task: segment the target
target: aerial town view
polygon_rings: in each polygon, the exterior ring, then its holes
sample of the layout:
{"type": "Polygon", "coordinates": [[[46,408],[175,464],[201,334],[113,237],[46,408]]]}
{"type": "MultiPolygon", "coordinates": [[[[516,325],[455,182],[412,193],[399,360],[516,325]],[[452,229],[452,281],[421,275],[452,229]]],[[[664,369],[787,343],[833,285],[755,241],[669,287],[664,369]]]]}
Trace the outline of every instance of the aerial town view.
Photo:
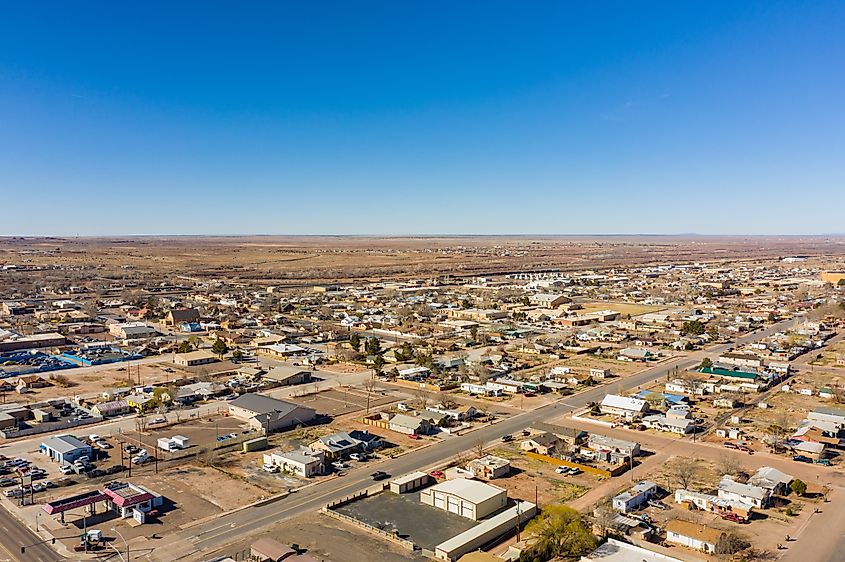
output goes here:
{"type": "Polygon", "coordinates": [[[845,562],[845,74],[845,5],[840,3],[638,2],[515,2],[119,3],[90,1],[0,6],[0,562],[717,562],[845,562]]]}

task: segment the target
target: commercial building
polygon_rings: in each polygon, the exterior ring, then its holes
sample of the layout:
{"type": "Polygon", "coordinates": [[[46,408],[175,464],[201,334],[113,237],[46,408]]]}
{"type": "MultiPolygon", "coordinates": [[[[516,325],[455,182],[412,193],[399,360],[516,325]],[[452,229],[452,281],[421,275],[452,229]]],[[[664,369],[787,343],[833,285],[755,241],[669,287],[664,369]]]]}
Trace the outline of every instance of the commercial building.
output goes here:
{"type": "Polygon", "coordinates": [[[631,419],[640,416],[648,410],[648,403],[644,400],[611,394],[605,396],[600,405],[600,410],[602,414],[613,415],[627,419],[631,419]]]}
{"type": "Polygon", "coordinates": [[[60,436],[51,437],[42,442],[39,448],[41,452],[49,456],[50,459],[60,464],[70,464],[83,456],[91,456],[92,452],[91,446],[86,444],[72,436],[68,435],[58,435],[60,436]]]}
{"type": "Polygon", "coordinates": [[[416,471],[396,478],[390,481],[390,491],[393,493],[400,494],[407,493],[428,485],[432,481],[432,477],[428,474],[420,471],[416,471]]]}
{"type": "Polygon", "coordinates": [[[477,521],[505,507],[507,502],[507,491],[501,488],[475,480],[459,478],[443,482],[422,491],[419,497],[422,503],[477,521]]]}
{"type": "Polygon", "coordinates": [[[193,352],[175,354],[174,363],[184,367],[191,367],[214,363],[219,361],[218,357],[207,351],[201,350],[191,351],[193,352]]]}
{"type": "Polygon", "coordinates": [[[265,453],[263,457],[264,463],[276,466],[284,472],[288,472],[304,478],[308,478],[325,473],[325,453],[322,451],[315,451],[303,446],[299,449],[286,452],[281,452],[265,453]]]}
{"type": "Polygon", "coordinates": [[[247,393],[228,403],[229,414],[239,419],[245,420],[255,429],[271,432],[302,424],[306,424],[314,420],[317,416],[316,410],[290,402],[276,399],[264,395],[247,393]]]}

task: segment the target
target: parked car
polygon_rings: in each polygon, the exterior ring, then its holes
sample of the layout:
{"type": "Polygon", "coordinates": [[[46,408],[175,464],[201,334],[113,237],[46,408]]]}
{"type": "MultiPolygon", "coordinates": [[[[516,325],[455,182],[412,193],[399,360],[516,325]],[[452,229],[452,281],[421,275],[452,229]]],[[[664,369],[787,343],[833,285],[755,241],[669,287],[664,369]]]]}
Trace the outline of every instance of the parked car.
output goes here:
{"type": "Polygon", "coordinates": [[[569,467],[565,466],[559,466],[555,469],[555,473],[564,475],[569,473],[569,467]]]}
{"type": "Polygon", "coordinates": [[[414,433],[410,434],[409,433],[408,437],[413,440],[420,440],[421,438],[420,436],[414,433]]]}
{"type": "Polygon", "coordinates": [[[70,474],[74,472],[73,468],[69,465],[63,465],[59,467],[60,472],[64,475],[66,475],[70,474]]]}
{"type": "Polygon", "coordinates": [[[278,472],[278,466],[268,463],[264,463],[262,467],[262,469],[266,472],[270,473],[274,473],[278,472]]]}
{"type": "Polygon", "coordinates": [[[390,475],[383,471],[376,471],[370,475],[373,480],[378,481],[386,479],[390,477],[390,475]]]}
{"type": "Polygon", "coordinates": [[[149,423],[152,424],[159,424],[166,423],[166,421],[167,421],[165,417],[157,417],[152,419],[149,423]]]}
{"type": "Polygon", "coordinates": [[[362,461],[366,460],[366,456],[364,454],[360,453],[353,453],[349,455],[349,459],[356,461],[362,461]]]}
{"type": "Polygon", "coordinates": [[[511,435],[505,435],[500,439],[504,442],[510,442],[514,440],[514,437],[511,435]]]}
{"type": "Polygon", "coordinates": [[[830,460],[828,459],[819,459],[815,461],[815,465],[816,464],[824,466],[831,466],[830,460]]]}
{"type": "Polygon", "coordinates": [[[128,444],[124,446],[124,451],[130,454],[134,454],[140,451],[140,449],[134,445],[128,444]]]}
{"type": "Polygon", "coordinates": [[[733,449],[737,449],[739,448],[738,445],[732,442],[724,442],[723,445],[726,448],[733,449]]]}
{"type": "Polygon", "coordinates": [[[811,458],[804,455],[796,455],[792,457],[792,461],[808,463],[812,464],[814,462],[811,458]]]}
{"type": "Polygon", "coordinates": [[[340,461],[337,461],[332,463],[332,467],[336,469],[336,470],[340,470],[349,468],[349,465],[345,463],[340,461]]]}
{"type": "Polygon", "coordinates": [[[583,471],[577,467],[573,467],[569,469],[568,474],[573,476],[581,474],[583,471]]]}
{"type": "Polygon", "coordinates": [[[440,479],[444,478],[445,476],[444,472],[443,472],[439,470],[435,470],[430,473],[430,474],[433,478],[440,479]]]}

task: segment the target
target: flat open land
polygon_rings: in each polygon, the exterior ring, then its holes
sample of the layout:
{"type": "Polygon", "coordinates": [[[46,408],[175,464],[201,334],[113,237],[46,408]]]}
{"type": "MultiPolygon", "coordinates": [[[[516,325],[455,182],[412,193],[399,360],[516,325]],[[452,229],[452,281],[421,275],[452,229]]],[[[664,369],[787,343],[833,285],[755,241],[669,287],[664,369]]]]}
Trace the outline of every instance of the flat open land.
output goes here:
{"type": "Polygon", "coordinates": [[[660,306],[613,302],[599,301],[600,302],[581,303],[582,309],[578,312],[585,313],[583,314],[606,310],[612,310],[624,315],[636,316],[652,312],[656,312],[665,309],[665,307],[660,306]]]}
{"type": "MultiPolygon", "coordinates": [[[[45,238],[0,237],[0,264],[49,268],[40,277],[28,272],[4,273],[4,280],[32,288],[34,281],[51,282],[66,278],[56,267],[90,272],[89,277],[103,280],[140,280],[149,275],[180,277],[187,280],[198,277],[253,281],[276,285],[298,285],[368,279],[413,277],[441,275],[485,275],[523,271],[569,271],[624,266],[707,261],[740,263],[787,255],[826,256],[842,255],[845,238],[821,236],[736,237],[716,236],[515,236],[411,237],[377,238],[346,236],[304,236],[186,237],[45,238]]],[[[813,259],[804,263],[813,266],[813,259]]]]}

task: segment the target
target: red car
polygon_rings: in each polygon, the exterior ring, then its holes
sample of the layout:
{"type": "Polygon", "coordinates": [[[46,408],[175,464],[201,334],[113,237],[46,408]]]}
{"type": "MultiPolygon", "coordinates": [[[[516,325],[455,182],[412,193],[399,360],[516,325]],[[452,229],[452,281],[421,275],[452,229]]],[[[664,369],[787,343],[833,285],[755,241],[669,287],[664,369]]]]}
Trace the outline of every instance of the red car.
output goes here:
{"type": "Polygon", "coordinates": [[[419,435],[415,434],[409,434],[408,436],[410,439],[419,440],[422,438],[419,435]]]}
{"type": "Polygon", "coordinates": [[[430,473],[431,476],[437,479],[440,479],[445,477],[445,475],[442,471],[438,470],[435,470],[430,473]]]}

